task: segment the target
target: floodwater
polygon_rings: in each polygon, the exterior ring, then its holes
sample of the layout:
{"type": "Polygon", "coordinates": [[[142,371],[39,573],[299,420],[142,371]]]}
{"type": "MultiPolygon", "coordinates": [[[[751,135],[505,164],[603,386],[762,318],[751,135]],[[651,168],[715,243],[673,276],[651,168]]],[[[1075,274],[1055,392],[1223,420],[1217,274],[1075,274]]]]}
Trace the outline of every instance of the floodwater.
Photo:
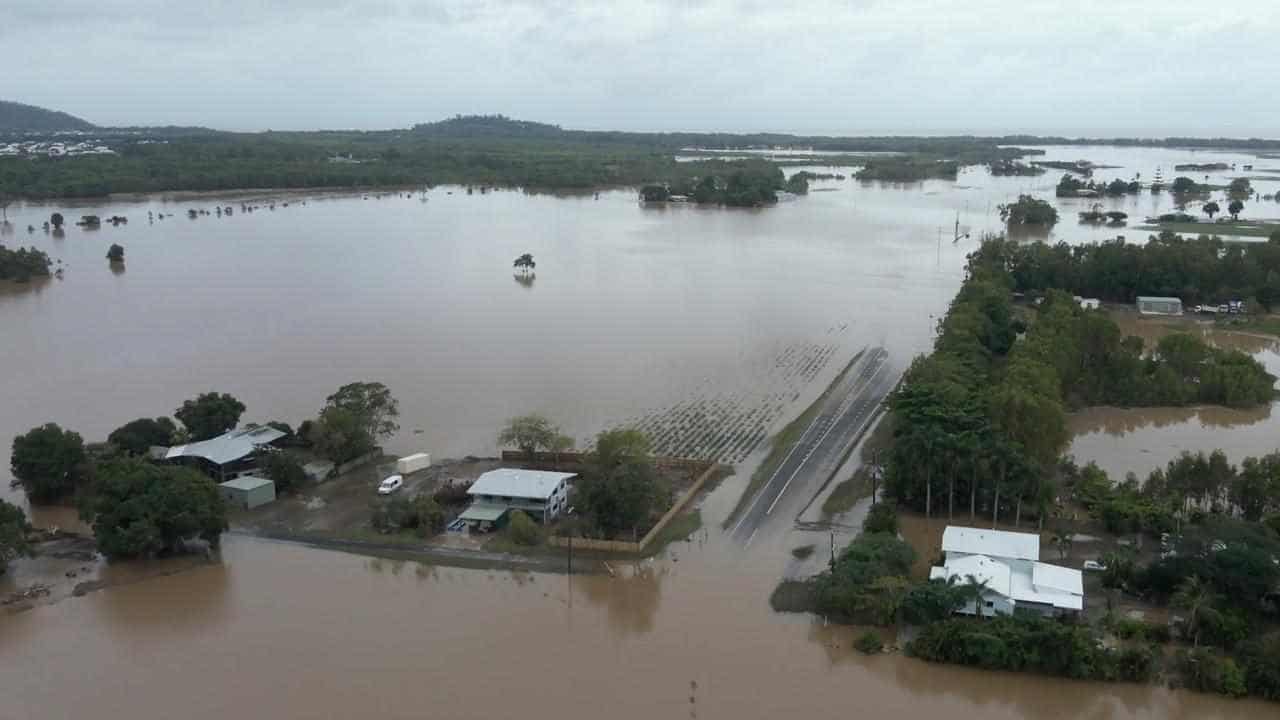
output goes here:
{"type": "MultiPolygon", "coordinates": [[[[1274,718],[1275,707],[1139,686],[1088,684],[929,665],[896,656],[866,658],[850,650],[855,631],[769,611],[767,596],[799,544],[823,545],[827,535],[796,532],[764,536],[747,550],[731,545],[718,529],[763,449],[762,439],[801,410],[865,345],[885,346],[898,372],[929,345],[932,329],[961,282],[964,257],[982,232],[1000,229],[996,206],[1023,192],[1051,195],[1056,176],[998,179],[972,168],[957,180],[902,185],[832,181],[813,183],[814,193],[759,211],[639,206],[629,190],[571,197],[439,188],[420,196],[255,195],[11,207],[6,245],[34,244],[65,263],[65,278],[0,294],[0,439],[54,420],[95,440],[130,418],[169,414],[185,399],[210,388],[235,394],[248,405],[245,421],[299,421],[314,414],[332,389],[352,380],[384,381],[400,400],[402,432],[387,444],[390,451],[428,450],[440,457],[493,452],[496,429],[510,415],[541,410],[581,440],[608,426],[628,423],[702,438],[686,450],[740,463],[739,470],[703,503],[705,531],[651,562],[616,567],[617,576],[574,577],[433,567],[229,536],[222,563],[66,599],[0,619],[0,679],[6,719],[64,717],[90,709],[97,718],[266,716],[483,718],[500,716],[744,718],[799,713],[1012,718],[1274,718]],[[52,212],[129,216],[125,226],[27,235],[52,212]],[[126,246],[127,268],[113,273],[103,256],[112,241],[126,246]],[[513,276],[509,263],[526,251],[538,261],[535,277],[513,276]],[[234,216],[186,218],[187,208],[234,207],[234,216]],[[955,221],[974,238],[952,242],[955,221]],[[249,198],[262,209],[244,214],[239,203],[249,198]],[[170,216],[148,224],[147,211],[170,216]]],[[[1220,154],[1072,147],[1056,157],[1126,165],[1103,179],[1220,154]]],[[[1073,242],[1110,238],[1115,230],[1075,225],[1067,216],[1050,237],[1073,242]]],[[[39,514],[38,523],[70,523],[66,510],[39,514]]],[[[1117,202],[1168,203],[1146,196],[1117,202]]]]}

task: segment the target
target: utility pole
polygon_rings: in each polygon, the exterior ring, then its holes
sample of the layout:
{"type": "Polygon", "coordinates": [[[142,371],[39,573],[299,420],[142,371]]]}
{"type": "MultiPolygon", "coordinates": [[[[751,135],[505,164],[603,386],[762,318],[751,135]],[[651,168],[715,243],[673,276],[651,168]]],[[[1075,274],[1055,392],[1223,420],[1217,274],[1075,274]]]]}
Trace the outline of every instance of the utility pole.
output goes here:
{"type": "Polygon", "coordinates": [[[834,573],[835,567],[835,550],[834,531],[832,528],[830,531],[830,568],[834,573]]]}

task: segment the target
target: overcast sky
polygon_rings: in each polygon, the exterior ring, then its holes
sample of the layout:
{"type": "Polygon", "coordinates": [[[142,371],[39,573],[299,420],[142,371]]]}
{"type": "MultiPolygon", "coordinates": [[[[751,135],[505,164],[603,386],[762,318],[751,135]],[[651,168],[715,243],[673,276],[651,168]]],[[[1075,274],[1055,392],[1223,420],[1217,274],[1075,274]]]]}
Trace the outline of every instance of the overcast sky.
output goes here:
{"type": "Polygon", "coordinates": [[[1030,133],[1080,135],[1280,136],[1280,2],[1241,0],[1232,3],[1117,0],[917,0],[826,2],[498,2],[409,0],[4,0],[0,7],[0,97],[66,111],[100,124],[181,124],[239,130],[404,127],[457,114],[495,113],[586,129],[767,131],[839,134],[1030,133]]]}

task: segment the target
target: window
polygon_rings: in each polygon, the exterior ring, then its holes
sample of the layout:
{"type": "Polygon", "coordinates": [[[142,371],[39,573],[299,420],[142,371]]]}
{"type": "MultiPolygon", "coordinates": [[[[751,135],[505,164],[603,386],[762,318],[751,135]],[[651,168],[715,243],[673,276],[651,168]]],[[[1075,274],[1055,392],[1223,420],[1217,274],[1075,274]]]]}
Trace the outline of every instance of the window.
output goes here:
{"type": "Polygon", "coordinates": [[[986,601],[984,605],[988,608],[993,608],[994,606],[994,602],[992,601],[986,601]]]}

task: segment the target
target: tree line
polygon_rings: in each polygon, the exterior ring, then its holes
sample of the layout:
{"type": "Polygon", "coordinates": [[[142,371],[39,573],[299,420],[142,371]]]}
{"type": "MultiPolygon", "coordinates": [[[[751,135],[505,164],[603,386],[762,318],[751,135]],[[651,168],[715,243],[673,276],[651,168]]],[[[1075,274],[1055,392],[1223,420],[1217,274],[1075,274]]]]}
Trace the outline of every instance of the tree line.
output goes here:
{"type": "Polygon", "coordinates": [[[13,251],[0,244],[0,280],[11,280],[25,283],[33,277],[49,276],[50,272],[51,262],[48,254],[34,247],[30,248],[20,247],[13,251]]]}
{"type": "MultiPolygon", "coordinates": [[[[92,525],[100,551],[112,558],[146,557],[177,551],[187,539],[199,538],[216,547],[220,535],[227,527],[227,510],[214,480],[193,468],[154,461],[150,449],[208,440],[236,428],[246,406],[229,393],[207,392],[185,401],[173,412],[173,417],[137,418],[110,432],[105,443],[87,444],[80,434],[50,422],[13,438],[10,463],[15,488],[21,488],[33,504],[75,503],[83,519],[92,525]]],[[[398,405],[385,386],[374,381],[346,384],[329,396],[316,419],[302,422],[297,433],[286,423],[275,421],[266,424],[283,432],[282,448],[262,448],[256,460],[263,474],[274,482],[279,492],[290,492],[307,480],[300,458],[289,447],[308,447],[338,464],[375,450],[377,441],[397,431],[398,405]]],[[[6,521],[8,511],[0,503],[0,521],[6,521]]]]}
{"type": "Polygon", "coordinates": [[[1032,243],[1021,245],[1005,243],[1000,250],[1015,292],[1036,293],[1056,288],[1078,295],[1116,302],[1131,303],[1139,295],[1171,296],[1180,298],[1186,303],[1216,304],[1234,298],[1249,300],[1267,309],[1280,302],[1280,232],[1263,243],[1227,243],[1218,238],[1187,238],[1166,230],[1142,244],[1117,240],[1080,245],[1032,243]]]}
{"type": "Polygon", "coordinates": [[[1119,328],[1104,312],[1082,309],[1069,294],[1050,290],[1039,306],[1014,306],[1010,255],[1024,252],[1024,245],[991,238],[970,256],[966,280],[942,321],[933,354],[916,359],[889,400],[895,437],[886,468],[886,491],[899,502],[930,514],[939,509],[938,499],[944,496],[949,517],[954,514],[957,497],[974,518],[980,500],[995,522],[1001,513],[1012,509],[1015,523],[1020,523],[1025,504],[1042,523],[1057,492],[1052,473],[1069,439],[1066,423],[1067,408],[1099,404],[1140,405],[1211,403],[1245,407],[1271,401],[1275,379],[1256,361],[1239,351],[1214,349],[1191,335],[1169,334],[1148,354],[1140,337],[1122,338],[1119,328]]]}

